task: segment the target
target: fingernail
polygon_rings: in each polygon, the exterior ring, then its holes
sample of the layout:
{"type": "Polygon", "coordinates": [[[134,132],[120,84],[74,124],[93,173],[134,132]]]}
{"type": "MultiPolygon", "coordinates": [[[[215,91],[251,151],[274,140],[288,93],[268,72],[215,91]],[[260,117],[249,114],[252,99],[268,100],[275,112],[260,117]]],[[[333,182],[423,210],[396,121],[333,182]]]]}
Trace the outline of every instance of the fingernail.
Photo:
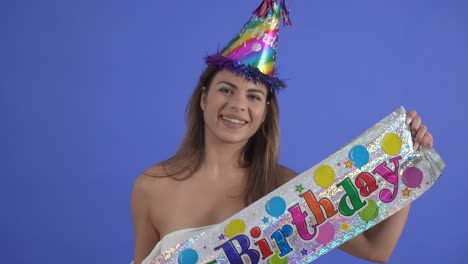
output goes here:
{"type": "Polygon", "coordinates": [[[408,116],[407,116],[406,120],[406,124],[408,125],[412,122],[412,118],[408,116]]]}
{"type": "Polygon", "coordinates": [[[415,143],[414,146],[414,150],[419,150],[420,145],[417,143],[415,143]]]}

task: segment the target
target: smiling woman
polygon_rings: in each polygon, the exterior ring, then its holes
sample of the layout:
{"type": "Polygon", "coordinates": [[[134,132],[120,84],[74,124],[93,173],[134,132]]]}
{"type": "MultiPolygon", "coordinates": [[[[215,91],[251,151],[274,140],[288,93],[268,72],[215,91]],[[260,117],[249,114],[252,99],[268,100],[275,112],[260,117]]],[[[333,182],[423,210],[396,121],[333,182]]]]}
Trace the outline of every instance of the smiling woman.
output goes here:
{"type": "Polygon", "coordinates": [[[220,143],[238,143],[245,144],[257,131],[264,122],[267,110],[267,89],[264,85],[246,81],[243,77],[239,77],[228,71],[224,70],[217,73],[213,80],[212,87],[205,88],[202,94],[201,103],[201,108],[204,113],[204,120],[207,129],[205,133],[210,134],[207,138],[214,138],[218,139],[220,143]]]}
{"type": "MultiPolygon", "coordinates": [[[[147,263],[162,252],[225,220],[294,177],[297,173],[278,163],[279,145],[279,110],[276,95],[277,90],[286,86],[275,75],[274,69],[280,14],[283,14],[284,23],[289,24],[283,0],[264,0],[245,27],[221,53],[206,57],[207,66],[187,105],[187,131],[180,147],[174,156],[150,168],[137,179],[132,194],[132,210],[135,234],[135,263],[147,263]]],[[[398,240],[405,224],[409,208],[407,207],[378,225],[344,244],[340,248],[353,255],[368,260],[382,262],[388,259],[398,240]]],[[[421,118],[413,111],[407,114],[416,143],[424,147],[432,146],[432,137],[421,123],[421,118]]]]}
{"type": "Polygon", "coordinates": [[[296,175],[292,170],[278,164],[279,142],[279,129],[278,106],[276,95],[262,83],[247,80],[243,77],[209,64],[187,105],[187,131],[181,146],[173,157],[149,169],[138,178],[133,191],[132,208],[135,225],[135,263],[139,263],[145,256],[147,261],[157,256],[166,245],[176,244],[189,237],[196,230],[202,231],[204,227],[219,223],[265,195],[296,175]],[[182,236],[173,243],[166,243],[168,239],[182,236]],[[166,242],[154,247],[162,237],[166,242]],[[171,201],[170,206],[164,201],[171,201]],[[192,197],[189,201],[184,197],[192,197]]]}

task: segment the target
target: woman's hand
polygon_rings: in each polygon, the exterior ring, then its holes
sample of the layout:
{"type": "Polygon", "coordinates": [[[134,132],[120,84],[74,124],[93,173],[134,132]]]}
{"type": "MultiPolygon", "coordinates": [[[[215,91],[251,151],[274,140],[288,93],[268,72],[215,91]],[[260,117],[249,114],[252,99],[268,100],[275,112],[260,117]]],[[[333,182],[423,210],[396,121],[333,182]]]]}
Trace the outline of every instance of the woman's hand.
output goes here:
{"type": "Polygon", "coordinates": [[[406,125],[407,123],[410,127],[410,129],[412,134],[414,146],[414,149],[417,150],[421,147],[424,148],[431,148],[433,145],[433,138],[432,134],[428,132],[427,126],[423,125],[421,117],[419,116],[415,110],[412,110],[407,113],[406,125]]]}

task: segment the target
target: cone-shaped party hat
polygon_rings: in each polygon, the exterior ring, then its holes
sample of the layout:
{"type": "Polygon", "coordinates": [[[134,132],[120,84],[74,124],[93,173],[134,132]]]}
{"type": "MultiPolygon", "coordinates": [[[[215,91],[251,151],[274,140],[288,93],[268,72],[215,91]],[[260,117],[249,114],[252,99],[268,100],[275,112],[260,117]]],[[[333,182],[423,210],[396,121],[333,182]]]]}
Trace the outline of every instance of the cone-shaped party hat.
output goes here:
{"type": "Polygon", "coordinates": [[[206,57],[206,63],[218,66],[218,68],[225,69],[240,75],[244,75],[247,80],[259,81],[266,85],[270,90],[274,91],[285,87],[285,83],[277,78],[275,72],[275,65],[281,14],[283,18],[284,25],[290,25],[288,13],[283,0],[263,0],[260,6],[254,11],[252,16],[242,29],[240,33],[236,35],[222,51],[222,52],[206,57]]]}

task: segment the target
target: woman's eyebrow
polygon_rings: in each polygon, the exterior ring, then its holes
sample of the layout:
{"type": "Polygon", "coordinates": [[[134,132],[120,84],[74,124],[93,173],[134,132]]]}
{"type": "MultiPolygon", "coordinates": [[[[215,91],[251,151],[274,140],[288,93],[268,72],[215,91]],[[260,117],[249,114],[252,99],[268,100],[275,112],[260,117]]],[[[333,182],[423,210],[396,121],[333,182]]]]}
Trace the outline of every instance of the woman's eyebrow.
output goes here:
{"type": "Polygon", "coordinates": [[[261,95],[266,96],[264,92],[262,90],[254,88],[250,88],[246,91],[251,92],[253,92],[263,94],[261,95]]]}
{"type": "Polygon", "coordinates": [[[233,88],[238,89],[238,87],[234,84],[230,82],[226,81],[220,81],[216,84],[221,84],[222,83],[227,84],[227,85],[232,87],[233,88]]]}
{"type": "MultiPolygon", "coordinates": [[[[216,84],[225,84],[235,89],[238,89],[238,87],[234,84],[230,82],[226,81],[220,81],[216,84]]],[[[253,92],[262,94],[262,95],[266,96],[264,92],[262,90],[255,88],[250,88],[246,91],[251,92],[253,92]]]]}

